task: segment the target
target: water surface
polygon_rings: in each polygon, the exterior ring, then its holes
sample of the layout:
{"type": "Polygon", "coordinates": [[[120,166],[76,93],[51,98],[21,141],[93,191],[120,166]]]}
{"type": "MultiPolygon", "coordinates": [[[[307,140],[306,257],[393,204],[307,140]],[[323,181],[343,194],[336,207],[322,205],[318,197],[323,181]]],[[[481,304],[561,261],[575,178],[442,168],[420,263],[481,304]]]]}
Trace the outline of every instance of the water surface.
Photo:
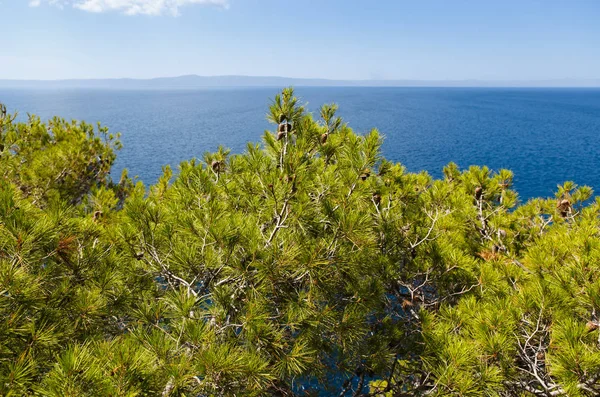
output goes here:
{"type": "MultiPolygon", "coordinates": [[[[386,137],[382,152],[388,159],[402,163],[411,171],[425,170],[439,178],[444,165],[453,160],[463,169],[471,165],[487,165],[493,169],[508,168],[515,172],[515,186],[523,200],[531,197],[552,195],[558,184],[568,180],[591,186],[600,192],[600,89],[382,88],[298,87],[296,93],[315,112],[321,104],[335,102],[340,106],[339,114],[357,131],[363,133],[377,127],[386,137]]],[[[82,119],[93,123],[100,121],[114,132],[121,132],[124,148],[118,155],[114,174],[117,178],[124,167],[148,184],[156,182],[163,165],[170,164],[176,167],[178,163],[214,150],[221,144],[238,153],[244,151],[247,142],[258,142],[265,129],[274,128],[266,120],[267,107],[277,88],[246,88],[179,91],[63,90],[0,89],[0,102],[5,102],[11,111],[18,110],[23,118],[28,111],[46,119],[54,115],[70,119],[82,119]]]]}

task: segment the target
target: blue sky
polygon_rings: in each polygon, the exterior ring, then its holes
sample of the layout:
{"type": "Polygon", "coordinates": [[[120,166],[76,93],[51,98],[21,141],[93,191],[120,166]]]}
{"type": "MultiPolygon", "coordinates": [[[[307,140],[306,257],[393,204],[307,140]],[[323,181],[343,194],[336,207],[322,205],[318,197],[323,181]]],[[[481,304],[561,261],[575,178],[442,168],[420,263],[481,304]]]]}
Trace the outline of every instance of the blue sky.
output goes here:
{"type": "Polygon", "coordinates": [[[376,1],[324,0],[0,0],[0,36],[3,40],[0,55],[0,79],[41,79],[129,77],[144,78],[190,74],[209,75],[248,75],[346,79],[456,79],[519,80],[569,78],[581,79],[600,78],[600,0],[382,0],[376,1]]]}

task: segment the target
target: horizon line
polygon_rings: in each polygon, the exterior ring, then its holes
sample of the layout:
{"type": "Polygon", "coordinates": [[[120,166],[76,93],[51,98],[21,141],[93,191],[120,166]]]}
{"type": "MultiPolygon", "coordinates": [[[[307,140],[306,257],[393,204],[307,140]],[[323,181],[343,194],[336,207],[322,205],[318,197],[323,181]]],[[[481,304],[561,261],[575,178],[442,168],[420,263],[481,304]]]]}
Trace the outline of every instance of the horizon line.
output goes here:
{"type": "Polygon", "coordinates": [[[373,78],[367,79],[363,78],[351,79],[337,79],[325,77],[294,77],[274,75],[253,75],[235,74],[213,75],[191,74],[149,77],[75,77],[46,79],[42,78],[0,78],[0,81],[33,81],[50,82],[92,80],[125,80],[144,81],[162,79],[173,79],[189,77],[210,78],[266,78],[279,79],[302,80],[319,80],[333,82],[375,82],[398,81],[425,82],[459,82],[463,81],[470,82],[525,82],[529,81],[533,82],[556,81],[600,81],[600,77],[579,78],[569,77],[559,77],[536,79],[517,78],[511,79],[460,78],[454,79],[423,79],[401,78],[373,78]]]}
{"type": "Polygon", "coordinates": [[[218,75],[208,76],[193,74],[146,78],[131,77],[40,79],[0,79],[0,88],[67,88],[126,89],[184,89],[223,88],[300,86],[311,87],[388,87],[469,88],[600,88],[600,78],[571,78],[567,77],[546,79],[480,79],[476,78],[462,79],[341,79],[275,76],[227,75],[218,75]]]}

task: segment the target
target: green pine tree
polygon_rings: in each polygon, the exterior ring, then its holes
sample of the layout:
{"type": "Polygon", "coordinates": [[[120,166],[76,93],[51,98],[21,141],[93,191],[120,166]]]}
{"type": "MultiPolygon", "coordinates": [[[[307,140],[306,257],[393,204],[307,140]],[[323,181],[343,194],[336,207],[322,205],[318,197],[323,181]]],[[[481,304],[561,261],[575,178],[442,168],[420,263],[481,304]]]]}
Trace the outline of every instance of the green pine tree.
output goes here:
{"type": "Polygon", "coordinates": [[[377,130],[359,136],[336,115],[337,105],[323,105],[316,120],[288,88],[273,100],[267,117],[275,127],[264,134],[262,144],[249,144],[243,154],[232,154],[226,148],[180,164],[176,174],[167,166],[155,186],[134,185],[125,172],[116,184],[109,173],[121,143],[105,128],[55,118],[45,123],[33,115],[23,123],[0,108],[0,394],[8,396],[292,396],[315,395],[356,396],[595,396],[600,394],[600,200],[592,201],[592,190],[569,182],[559,187],[555,197],[521,203],[512,187],[513,173],[474,166],[464,171],[452,163],[444,169],[444,179],[435,180],[425,172],[410,173],[400,164],[389,162],[381,156],[382,137],[377,130]]]}

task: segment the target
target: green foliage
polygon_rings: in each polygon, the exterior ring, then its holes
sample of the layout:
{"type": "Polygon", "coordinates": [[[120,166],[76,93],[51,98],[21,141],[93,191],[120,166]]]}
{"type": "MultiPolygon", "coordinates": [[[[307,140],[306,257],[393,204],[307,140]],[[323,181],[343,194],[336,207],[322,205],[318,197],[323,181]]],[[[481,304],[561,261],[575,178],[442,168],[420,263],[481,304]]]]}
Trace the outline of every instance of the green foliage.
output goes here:
{"type": "Polygon", "coordinates": [[[124,176],[115,185],[108,174],[120,144],[105,128],[57,119],[44,123],[32,115],[26,123],[15,123],[14,116],[2,113],[0,127],[0,395],[95,396],[304,395],[437,396],[592,396],[600,394],[600,246],[599,225],[600,201],[590,202],[591,189],[568,182],[558,188],[556,197],[520,203],[512,187],[513,173],[474,166],[464,171],[449,163],[440,181],[423,172],[416,174],[381,157],[382,136],[376,130],[358,136],[336,115],[336,105],[323,105],[317,120],[301,106],[290,88],[274,99],[267,117],[276,125],[275,132],[265,131],[262,145],[249,144],[244,154],[232,154],[225,148],[181,164],[176,175],[168,166],[157,184],[147,189],[124,176]]]}
{"type": "MultiPolygon", "coordinates": [[[[114,150],[120,148],[120,143],[114,135],[109,133],[107,128],[98,125],[97,129],[84,122],[68,122],[58,117],[44,123],[37,117],[31,115],[26,123],[15,123],[16,114],[10,115],[3,112],[0,116],[0,176],[2,180],[12,182],[27,196],[40,205],[54,199],[74,204],[80,203],[91,189],[111,185],[109,173],[116,156],[114,150]]],[[[126,173],[122,178],[121,185],[127,185],[126,173]]]]}

